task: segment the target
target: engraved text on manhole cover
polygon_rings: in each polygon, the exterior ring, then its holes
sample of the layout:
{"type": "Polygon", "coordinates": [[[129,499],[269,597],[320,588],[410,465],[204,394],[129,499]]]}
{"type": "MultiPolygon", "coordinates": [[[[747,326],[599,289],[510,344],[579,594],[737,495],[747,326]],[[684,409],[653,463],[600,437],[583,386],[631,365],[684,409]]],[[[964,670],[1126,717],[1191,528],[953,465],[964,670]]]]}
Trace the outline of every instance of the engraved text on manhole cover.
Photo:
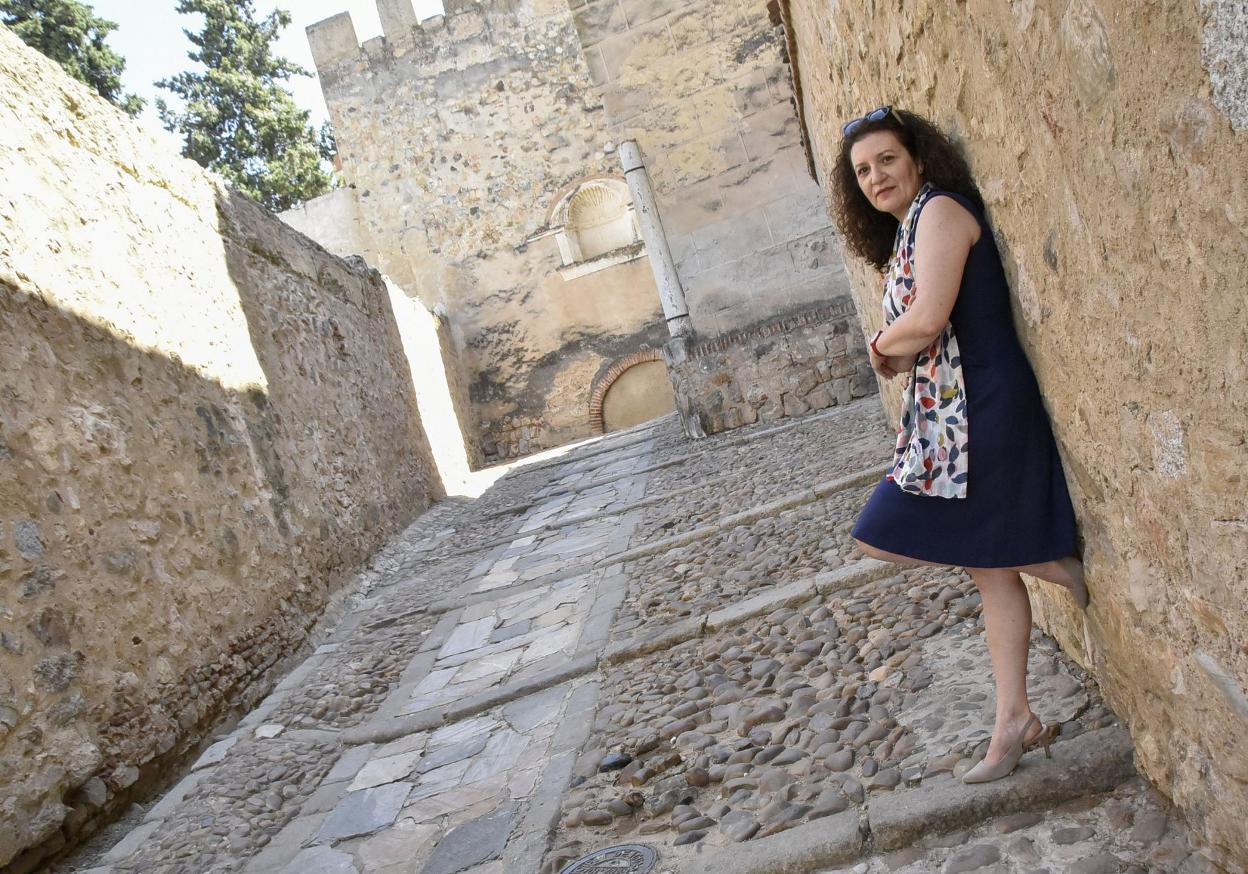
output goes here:
{"type": "Polygon", "coordinates": [[[596,851],[572,863],[563,869],[561,874],[649,874],[658,860],[658,855],[655,849],[647,845],[639,844],[630,844],[611,847],[596,851]]]}

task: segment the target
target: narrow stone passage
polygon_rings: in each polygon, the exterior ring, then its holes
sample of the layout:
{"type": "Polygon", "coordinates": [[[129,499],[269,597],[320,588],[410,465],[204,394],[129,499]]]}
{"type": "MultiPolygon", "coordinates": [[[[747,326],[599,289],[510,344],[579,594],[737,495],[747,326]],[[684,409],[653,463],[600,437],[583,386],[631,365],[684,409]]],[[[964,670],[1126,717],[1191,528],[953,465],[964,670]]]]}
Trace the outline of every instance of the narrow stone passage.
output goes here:
{"type": "Polygon", "coordinates": [[[656,872],[883,871],[1117,872],[1214,870],[1188,844],[1176,817],[1133,771],[1129,738],[1081,670],[1037,632],[1030,678],[1040,717],[1062,726],[1051,760],[1033,752],[1008,780],[973,788],[956,780],[986,748],[994,700],[977,593],[958,569],[902,569],[863,558],[847,534],[892,448],[877,401],[871,399],[779,425],[758,425],[691,445],[670,416],[510,472],[478,500],[439,503],[382,552],[324,624],[316,650],[234,729],[214,743],[166,795],[54,869],[95,874],[205,872],[388,874],[556,874],[603,847],[640,842],[657,852],[656,872]]]}

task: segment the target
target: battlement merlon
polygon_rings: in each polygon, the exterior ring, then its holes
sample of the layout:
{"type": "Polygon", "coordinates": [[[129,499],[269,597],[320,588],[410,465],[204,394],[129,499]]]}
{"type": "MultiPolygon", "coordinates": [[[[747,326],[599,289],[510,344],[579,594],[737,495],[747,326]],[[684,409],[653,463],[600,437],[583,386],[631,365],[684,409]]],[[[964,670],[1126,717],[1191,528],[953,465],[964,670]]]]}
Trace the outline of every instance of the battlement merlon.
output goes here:
{"type": "Polygon", "coordinates": [[[308,26],[305,30],[315,65],[318,70],[327,69],[343,59],[357,55],[361,50],[350,13],[343,12],[308,26]]]}
{"type": "Polygon", "coordinates": [[[413,6],[412,0],[376,0],[376,7],[378,11],[383,34],[388,41],[397,42],[406,37],[410,36],[411,30],[419,25],[413,6]]]}

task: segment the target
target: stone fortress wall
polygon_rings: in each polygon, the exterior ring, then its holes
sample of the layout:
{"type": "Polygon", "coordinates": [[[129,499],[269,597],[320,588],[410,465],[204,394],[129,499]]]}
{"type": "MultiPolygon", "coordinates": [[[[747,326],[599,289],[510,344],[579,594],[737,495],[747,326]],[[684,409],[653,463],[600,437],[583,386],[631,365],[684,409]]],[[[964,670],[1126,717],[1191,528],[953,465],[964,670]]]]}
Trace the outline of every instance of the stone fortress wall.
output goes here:
{"type": "MultiPolygon", "coordinates": [[[[35,844],[50,852],[156,781],[222,719],[250,708],[299,649],[334,589],[442,492],[419,417],[396,323],[379,273],[330,254],[148,136],[107,103],[0,27],[0,284],[0,695],[0,867],[35,844]]],[[[29,850],[14,870],[25,870],[40,850],[29,850]]]]}
{"type": "MultiPolygon", "coordinates": [[[[705,338],[805,313],[849,291],[819,187],[810,179],[783,63],[783,36],[762,4],[743,0],[675,2],[500,0],[447,2],[445,14],[418,23],[408,0],[378,0],[384,35],[360,45],[348,14],[309,27],[309,37],[341,151],[345,187],[282,217],[340,254],[359,253],[411,294],[446,315],[471,400],[464,430],[487,463],[587,436],[603,425],[593,391],[624,362],[650,355],[667,339],[656,289],[640,242],[594,257],[574,251],[578,208],[587,193],[627,196],[615,147],[636,139],[643,150],[696,331],[705,338]]],[[[661,369],[644,367],[649,383],[629,388],[642,397],[662,389],[661,369]]]]}
{"type": "MultiPolygon", "coordinates": [[[[953,133],[968,152],[1011,276],[1017,322],[1049,406],[1076,505],[1093,599],[1086,621],[1041,584],[1034,590],[1042,623],[1092,670],[1115,709],[1130,722],[1140,768],[1180,806],[1205,840],[1232,860],[1248,858],[1243,812],[1248,809],[1248,622],[1248,520],[1244,492],[1248,319],[1241,266],[1248,251],[1248,70],[1243,3],[1190,1],[1143,5],[1084,0],[879,3],[790,0],[783,4],[796,44],[797,83],[822,177],[831,170],[843,120],[890,101],[925,114],[953,133]]],[[[858,265],[855,295],[865,325],[878,322],[878,282],[858,265]]]]}
{"type": "Polygon", "coordinates": [[[385,35],[359,45],[349,14],[309,27],[309,38],[339,144],[346,187],[283,217],[340,253],[360,252],[402,288],[447,319],[471,400],[464,427],[485,464],[590,435],[588,387],[597,373],[641,347],[658,345],[666,337],[653,280],[631,225],[618,251],[586,256],[568,250],[567,223],[613,199],[628,224],[627,201],[617,199],[623,184],[566,3],[538,0],[447,3],[446,14],[418,23],[408,1],[379,4],[385,35]],[[590,194],[572,202],[585,187],[590,194]]]}

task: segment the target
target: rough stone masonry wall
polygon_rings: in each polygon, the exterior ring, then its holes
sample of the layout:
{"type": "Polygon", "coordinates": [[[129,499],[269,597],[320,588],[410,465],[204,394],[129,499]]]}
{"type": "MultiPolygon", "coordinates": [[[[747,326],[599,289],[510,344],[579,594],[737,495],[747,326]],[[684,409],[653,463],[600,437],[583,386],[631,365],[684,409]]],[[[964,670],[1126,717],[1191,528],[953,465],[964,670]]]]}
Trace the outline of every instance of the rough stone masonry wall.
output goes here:
{"type": "MultiPolygon", "coordinates": [[[[1248,865],[1248,743],[1248,613],[1248,505],[1245,501],[1248,323],[1242,267],[1248,248],[1248,59],[1248,23],[1241,3],[1213,0],[1124,4],[1098,0],[935,0],[825,3],[790,0],[799,83],[822,176],[829,175],[843,119],[888,101],[934,118],[966,147],[1007,260],[1018,325],[1049,405],[1078,513],[1093,600],[1085,625],[1045,588],[1036,592],[1043,622],[1093,670],[1116,710],[1130,722],[1141,769],[1185,810],[1192,824],[1229,864],[1248,865]]],[[[873,280],[855,288],[864,323],[878,321],[878,283],[873,280]]]]}
{"type": "Polygon", "coordinates": [[[648,165],[695,329],[704,337],[736,330],[823,304],[850,290],[819,186],[810,178],[785,68],[783,32],[773,26],[762,0],[570,0],[588,69],[605,108],[611,141],[637,140],[648,165]]]}
{"type": "Polygon", "coordinates": [[[341,152],[342,172],[354,203],[322,199],[285,218],[316,238],[353,246],[403,288],[446,315],[467,373],[475,420],[473,430],[486,463],[589,436],[589,391],[593,376],[619,358],[665,339],[657,292],[643,260],[564,281],[556,237],[544,234],[558,198],[587,177],[622,177],[617,158],[609,147],[601,101],[593,94],[566,0],[447,0],[446,14],[417,23],[408,0],[379,0],[384,35],[359,46],[349,14],[343,14],[309,27],[309,38],[341,152]]]}
{"type": "Polygon", "coordinates": [[[138,130],[129,120],[0,26],[0,313],[0,841],[0,866],[35,844],[51,851],[155,780],[234,707],[245,710],[258,700],[282,658],[296,653],[333,588],[440,493],[384,286],[378,275],[335,258],[138,130]]]}
{"type": "Polygon", "coordinates": [[[664,350],[685,432],[696,436],[713,434],[761,421],[768,422],[829,408],[876,392],[876,384],[865,356],[865,346],[851,298],[842,297],[825,307],[684,347],[677,339],[664,350]]]}

